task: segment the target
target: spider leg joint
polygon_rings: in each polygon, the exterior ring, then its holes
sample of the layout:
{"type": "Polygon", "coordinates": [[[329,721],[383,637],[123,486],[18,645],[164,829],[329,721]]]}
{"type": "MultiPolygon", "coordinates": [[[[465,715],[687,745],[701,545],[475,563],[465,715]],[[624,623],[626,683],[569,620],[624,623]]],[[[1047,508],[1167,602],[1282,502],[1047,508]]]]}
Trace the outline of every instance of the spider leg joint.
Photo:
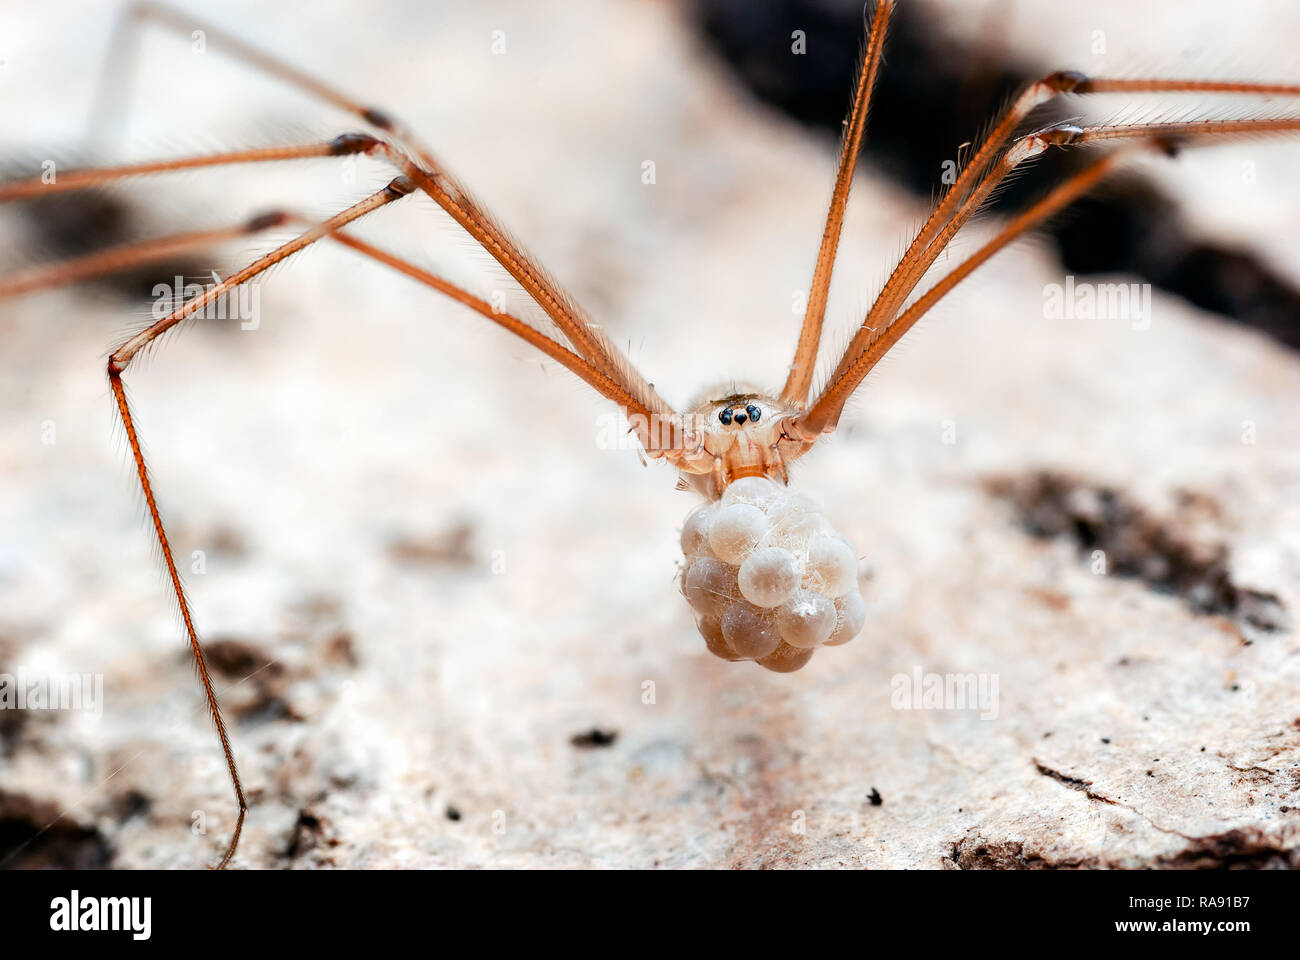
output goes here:
{"type": "Polygon", "coordinates": [[[330,143],[331,155],[338,156],[343,156],[361,153],[367,153],[373,150],[382,143],[379,139],[371,135],[363,133],[347,133],[334,138],[330,143]]]}

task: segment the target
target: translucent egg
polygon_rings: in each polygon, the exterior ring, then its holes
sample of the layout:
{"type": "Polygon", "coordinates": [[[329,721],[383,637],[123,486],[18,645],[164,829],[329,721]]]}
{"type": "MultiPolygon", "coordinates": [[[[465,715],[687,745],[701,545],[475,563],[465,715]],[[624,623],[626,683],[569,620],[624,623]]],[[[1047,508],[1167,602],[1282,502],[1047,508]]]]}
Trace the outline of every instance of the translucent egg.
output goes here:
{"type": "Polygon", "coordinates": [[[806,575],[818,591],[832,598],[842,597],[857,586],[858,562],[856,551],[844,540],[837,537],[820,536],[813,540],[809,547],[806,575]]]}
{"type": "Polygon", "coordinates": [[[829,529],[823,517],[817,514],[798,512],[789,512],[775,518],[767,544],[784,547],[797,555],[805,555],[811,543],[829,529]]]}
{"type": "Polygon", "coordinates": [[[733,504],[744,503],[755,506],[765,511],[782,499],[786,488],[772,480],[765,477],[744,477],[734,480],[724,491],[720,502],[724,508],[733,504]]]}
{"type": "Polygon", "coordinates": [[[765,608],[776,607],[790,598],[798,587],[800,580],[800,567],[798,559],[789,550],[778,547],[763,547],[751,554],[740,567],[738,581],[741,594],[754,605],[765,608]]]}
{"type": "Polygon", "coordinates": [[[797,648],[783,642],[769,655],[756,661],[762,666],[775,672],[786,673],[797,671],[807,664],[813,656],[814,650],[797,648]]]}
{"type": "Polygon", "coordinates": [[[765,617],[752,605],[742,600],[731,604],[721,618],[721,630],[727,644],[736,655],[746,658],[757,659],[768,655],[777,649],[781,641],[779,632],[769,617],[765,617]]]}
{"type": "Polygon", "coordinates": [[[830,638],[837,624],[838,614],[834,603],[824,595],[808,590],[798,590],[792,598],[778,608],[776,621],[782,640],[791,646],[803,649],[812,649],[820,645],[830,638]]]}
{"type": "Polygon", "coordinates": [[[703,556],[693,560],[682,583],[687,600],[694,609],[707,616],[720,616],[736,597],[737,591],[736,573],[734,568],[713,557],[703,556]]]}
{"type": "Polygon", "coordinates": [[[727,643],[722,632],[721,621],[718,617],[700,617],[697,625],[700,633],[704,639],[709,652],[718,657],[730,661],[735,661],[743,659],[735,653],[727,643]]]}
{"type": "Polygon", "coordinates": [[[838,614],[838,622],[830,638],[825,642],[825,646],[836,646],[844,644],[855,638],[861,631],[866,621],[866,605],[861,593],[855,590],[836,599],[834,604],[838,614]]]}
{"type": "Polygon", "coordinates": [[[717,505],[710,503],[701,506],[689,514],[683,526],[680,540],[683,553],[686,557],[691,558],[708,553],[708,535],[710,527],[717,512],[717,505]]]}
{"type": "Polygon", "coordinates": [[[802,492],[785,488],[780,496],[775,498],[770,504],[767,511],[775,523],[787,518],[810,516],[822,517],[822,511],[819,505],[813,498],[802,492]]]}
{"type": "Polygon", "coordinates": [[[755,549],[768,530],[768,520],[759,508],[748,503],[734,503],[723,507],[718,511],[708,532],[708,545],[714,554],[727,563],[739,566],[755,549]]]}

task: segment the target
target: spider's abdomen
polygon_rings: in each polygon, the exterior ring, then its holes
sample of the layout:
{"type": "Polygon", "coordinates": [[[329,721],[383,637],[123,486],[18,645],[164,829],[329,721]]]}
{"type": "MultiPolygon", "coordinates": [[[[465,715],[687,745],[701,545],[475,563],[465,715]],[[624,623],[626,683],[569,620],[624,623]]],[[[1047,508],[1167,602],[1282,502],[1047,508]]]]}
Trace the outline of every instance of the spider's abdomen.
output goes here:
{"type": "Polygon", "coordinates": [[[694,611],[698,627],[711,653],[728,660],[753,660],[773,671],[790,672],[804,667],[818,647],[840,645],[856,636],[865,624],[865,604],[858,587],[858,556],[852,545],[838,535],[810,498],[766,477],[751,476],[732,481],[718,501],[702,505],[688,516],[680,538],[685,559],[681,588],[694,611]]]}

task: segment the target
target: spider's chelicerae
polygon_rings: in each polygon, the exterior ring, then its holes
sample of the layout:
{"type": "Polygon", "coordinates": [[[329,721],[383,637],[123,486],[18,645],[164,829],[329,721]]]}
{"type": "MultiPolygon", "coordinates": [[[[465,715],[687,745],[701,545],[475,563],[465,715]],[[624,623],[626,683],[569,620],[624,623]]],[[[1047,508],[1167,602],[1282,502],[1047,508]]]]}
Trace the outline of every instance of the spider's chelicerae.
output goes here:
{"type": "MultiPolygon", "coordinates": [[[[524,340],[582,380],[621,410],[648,458],[666,461],[677,473],[679,487],[697,492],[705,500],[688,517],[682,532],[681,587],[709,651],[725,660],[752,661],[769,670],[788,673],[805,665],[819,647],[847,643],[865,627],[866,610],[858,584],[858,552],[831,527],[813,501],[789,487],[791,465],[837,427],[846,403],[876,364],[925,313],[991,256],[1071,203],[1138,150],[1174,151],[1212,139],[1300,130],[1300,119],[1285,116],[1032,128],[1033,110],[1060,95],[1178,93],[1298,96],[1300,85],[1163,79],[1111,79],[1064,71],[1046,76],[1023,91],[972,148],[963,167],[910,242],[820,391],[811,390],[831,279],[856,161],[895,3],[879,0],[872,12],[804,317],[785,382],[774,390],[750,386],[705,392],[684,409],[675,409],[543,269],[522,250],[415,136],[385,110],[365,105],[212,27],[203,28],[212,46],[355,115],[372,132],[346,133],[323,142],[203,155],[15,181],[0,186],[0,201],[91,188],[136,175],[231,164],[366,155],[389,163],[396,175],[386,187],[322,222],[307,223],[303,233],[191,298],[117,347],[107,361],[108,380],[237,796],[239,816],[220,866],[226,866],[236,851],[247,805],[229,739],[157,502],[123,382],[131,363],[163,334],[295,253],[321,240],[340,243],[451,298],[524,340]],[[347,226],[416,192],[429,197],[497,261],[545,313],[552,327],[544,329],[346,231],[347,226]],[[1006,178],[1049,148],[1075,149],[1108,141],[1116,143],[1018,215],[919,296],[914,293],[955,236],[1006,178]]],[[[220,238],[212,231],[128,245],[1,279],[0,296],[134,267],[220,238]]],[[[134,15],[190,33],[195,23],[167,8],[143,4],[134,15]]],[[[288,213],[258,217],[228,234],[250,234],[295,221],[288,213]]]]}

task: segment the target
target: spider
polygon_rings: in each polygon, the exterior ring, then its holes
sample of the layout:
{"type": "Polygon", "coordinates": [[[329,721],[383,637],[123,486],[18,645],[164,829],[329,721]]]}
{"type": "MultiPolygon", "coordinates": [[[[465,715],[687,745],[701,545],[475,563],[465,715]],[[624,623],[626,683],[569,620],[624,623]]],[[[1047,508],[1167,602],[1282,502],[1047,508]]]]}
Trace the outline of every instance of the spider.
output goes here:
{"type": "MultiPolygon", "coordinates": [[[[1140,150],[1174,154],[1182,147],[1224,137],[1300,131],[1300,119],[1289,117],[1089,125],[1062,123],[1022,132],[1036,108],[1061,95],[1175,93],[1298,96],[1300,85],[1165,79],[1113,79],[1059,71],[1028,86],[992,125],[911,240],[823,386],[813,391],[814,372],[846,206],[896,0],[879,0],[870,14],[831,198],[799,334],[785,381],[778,389],[749,386],[708,390],[680,410],[669,404],[551,276],[516,243],[408,128],[385,110],[366,105],[217,29],[202,26],[209,40],[223,52],[356,116],[372,132],[349,132],[321,142],[218,153],[65,173],[50,183],[40,176],[0,185],[0,202],[91,188],[137,175],[237,164],[364,155],[389,164],[395,175],[387,186],[321,222],[306,222],[303,233],[189,298],[115,348],[106,362],[108,382],[239,807],[231,837],[217,867],[227,867],[237,850],[248,805],[194,618],[160,512],[123,378],[135,360],[165,334],[287,258],[321,240],[338,243],[450,298],[523,340],[579,378],[621,411],[647,459],[664,461],[678,473],[678,486],[704,498],[684,524],[681,586],[709,651],[726,660],[751,661],[779,673],[798,670],[821,648],[851,641],[865,627],[865,611],[857,583],[857,551],[836,533],[814,502],[789,487],[791,466],[838,426],[846,403],[880,360],[942,298],[996,253],[1067,206],[1140,150]],[[423,268],[347,232],[348,226],[417,192],[434,201],[508,273],[547,316],[551,329],[530,323],[423,268]],[[1016,216],[919,296],[913,296],[953,239],[1015,170],[1051,148],[1072,149],[1113,141],[1118,143],[1016,216]]],[[[251,234],[300,219],[277,211],[235,228],[129,244],[0,280],[0,297],[134,267],[232,235],[251,234]]],[[[134,16],[188,33],[199,24],[165,7],[147,3],[134,7],[134,16]]]]}

